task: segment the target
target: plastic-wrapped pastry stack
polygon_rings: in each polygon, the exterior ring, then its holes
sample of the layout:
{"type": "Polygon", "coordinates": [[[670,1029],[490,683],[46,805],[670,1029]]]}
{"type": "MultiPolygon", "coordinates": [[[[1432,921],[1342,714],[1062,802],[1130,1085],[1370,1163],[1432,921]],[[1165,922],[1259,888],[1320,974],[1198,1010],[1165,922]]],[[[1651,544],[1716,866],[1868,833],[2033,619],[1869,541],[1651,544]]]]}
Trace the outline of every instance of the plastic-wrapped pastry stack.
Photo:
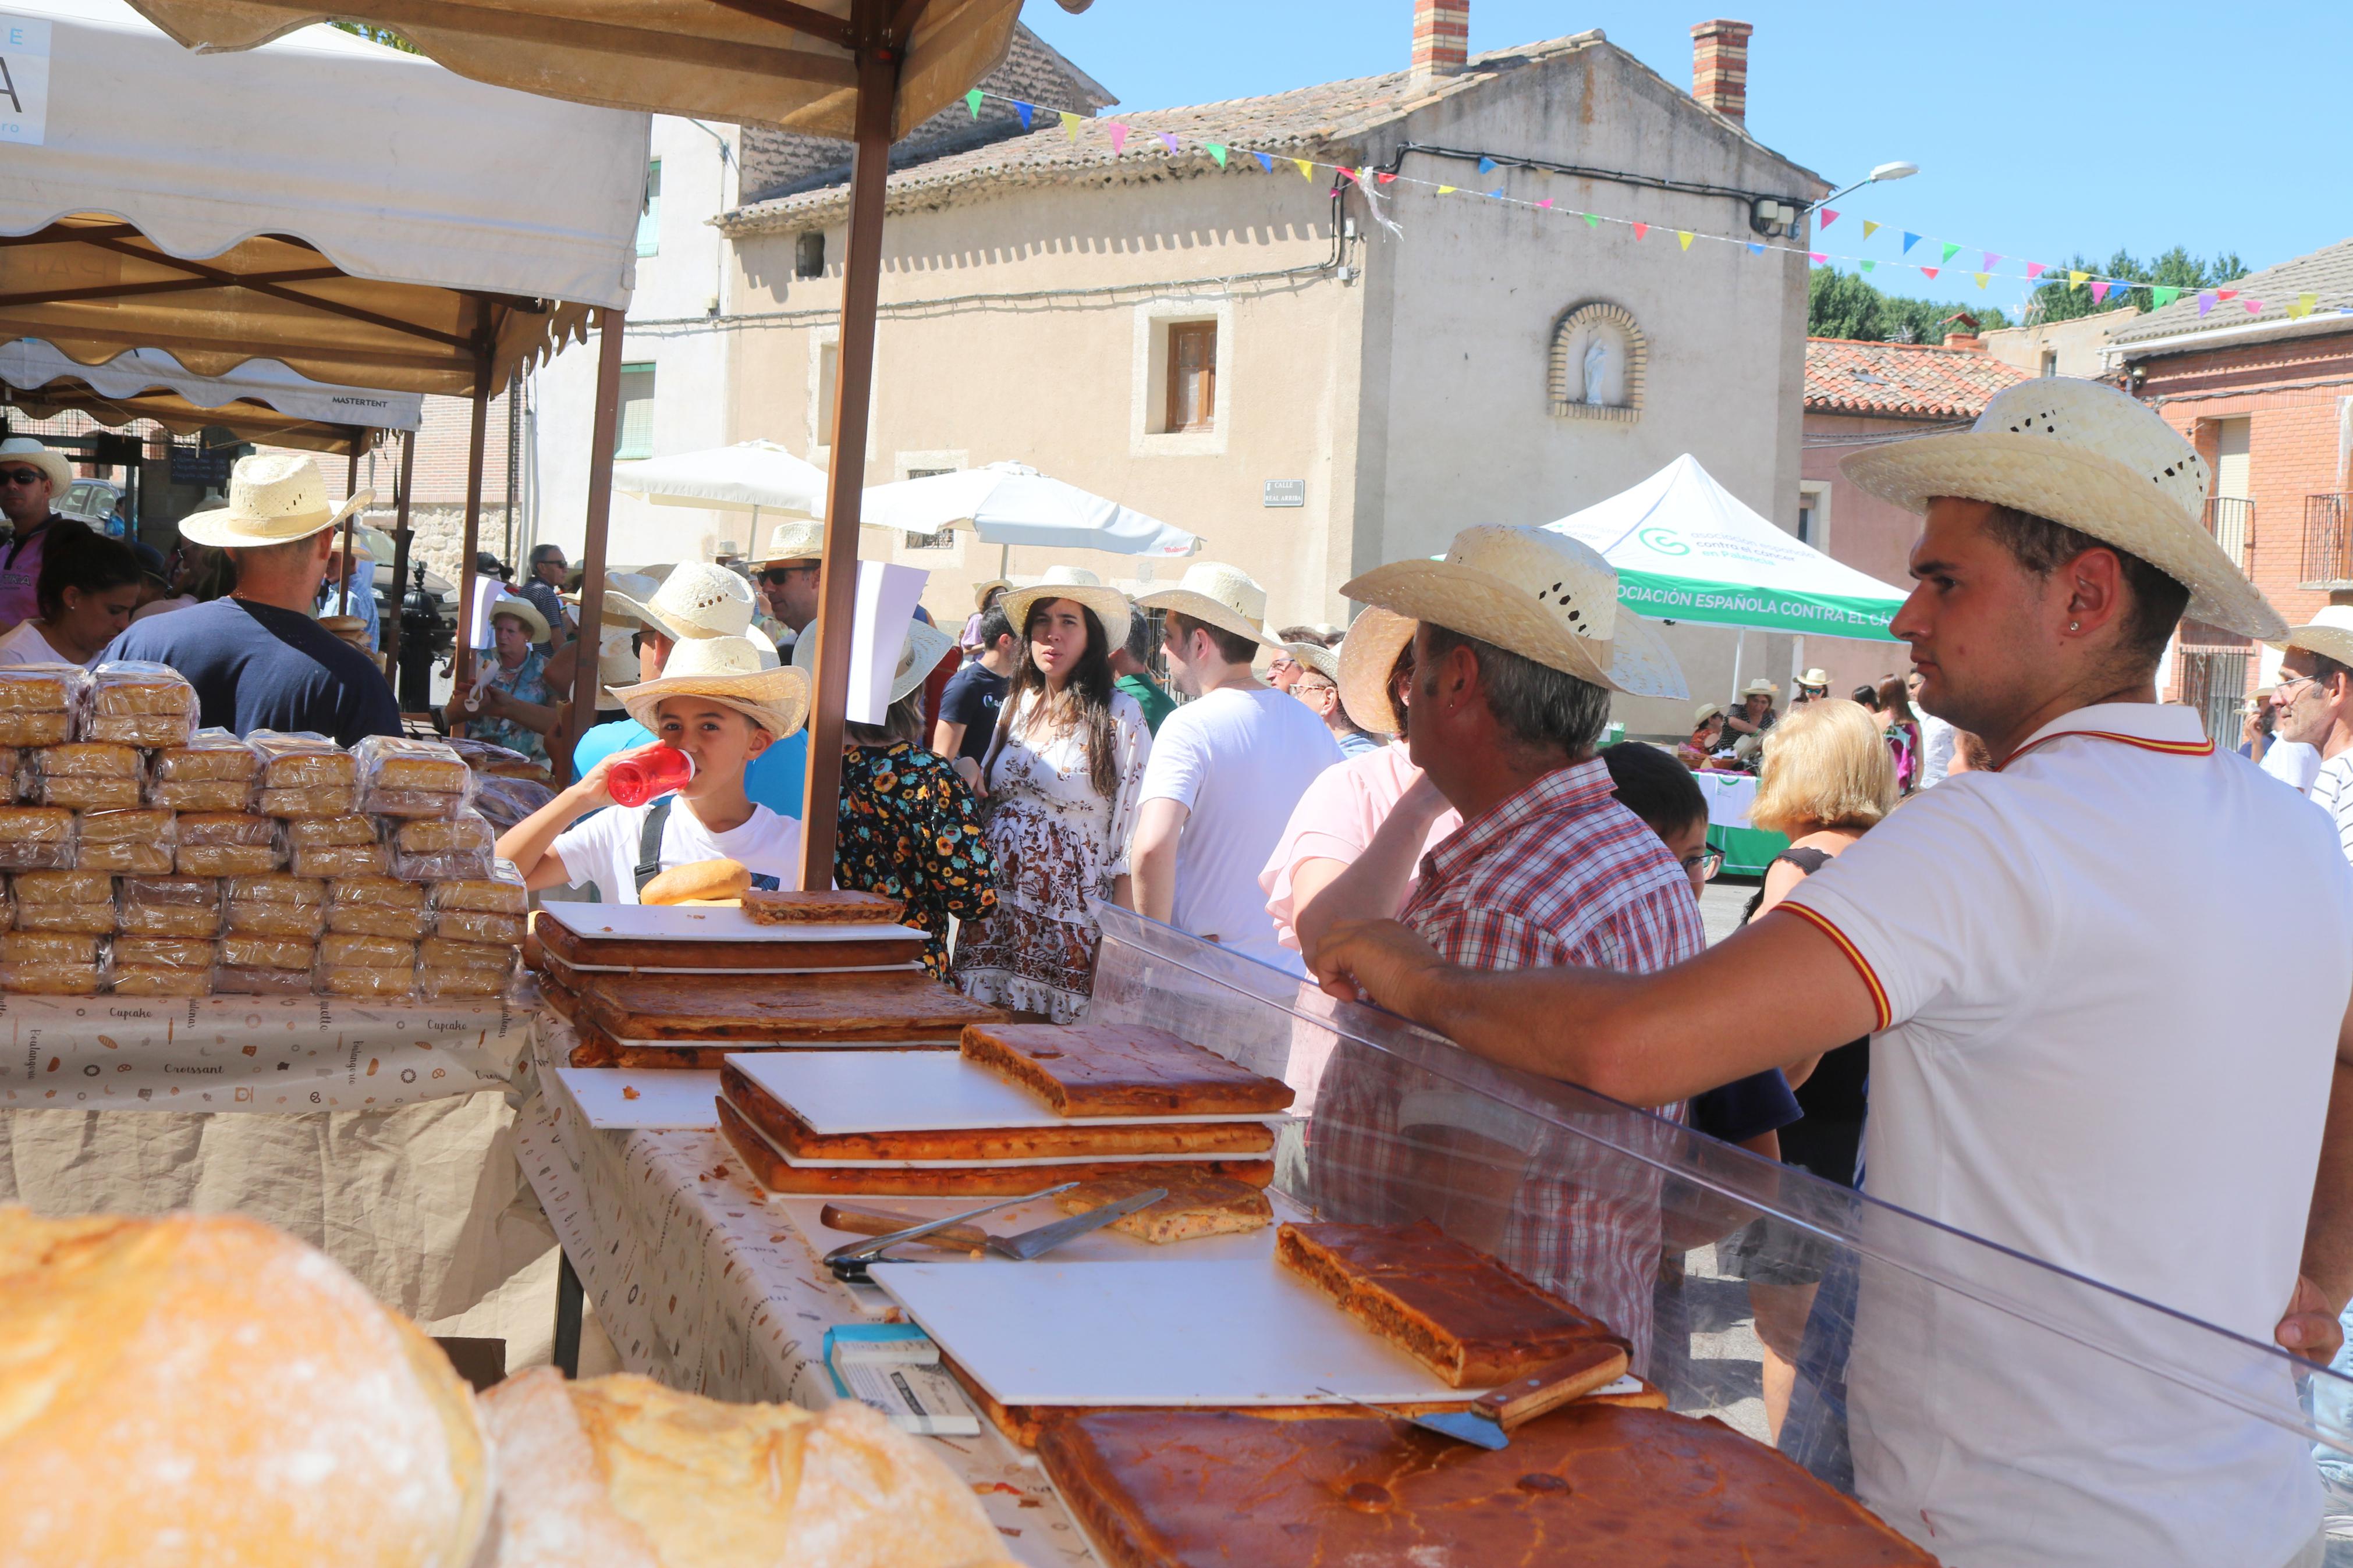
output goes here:
{"type": "Polygon", "coordinates": [[[525,885],[510,863],[500,862],[489,877],[435,882],[429,891],[434,934],[420,945],[419,987],[427,997],[498,994],[503,988],[513,953],[522,940],[528,900],[525,885]]]}
{"type": "Polygon", "coordinates": [[[408,997],[417,990],[417,942],[427,934],[426,887],[386,877],[368,876],[332,879],[328,885],[327,936],[320,942],[318,988],[325,994],[374,997],[408,997]]]}
{"type": "Polygon", "coordinates": [[[253,731],[246,740],[261,762],[259,810],[265,816],[289,819],[346,816],[357,812],[357,759],[322,736],[264,730],[253,731]]]}
{"type": "Polygon", "coordinates": [[[226,729],[198,729],[185,744],[157,751],[154,755],[147,798],[149,805],[183,811],[249,812],[253,807],[260,773],[260,758],[241,740],[226,729]]]}

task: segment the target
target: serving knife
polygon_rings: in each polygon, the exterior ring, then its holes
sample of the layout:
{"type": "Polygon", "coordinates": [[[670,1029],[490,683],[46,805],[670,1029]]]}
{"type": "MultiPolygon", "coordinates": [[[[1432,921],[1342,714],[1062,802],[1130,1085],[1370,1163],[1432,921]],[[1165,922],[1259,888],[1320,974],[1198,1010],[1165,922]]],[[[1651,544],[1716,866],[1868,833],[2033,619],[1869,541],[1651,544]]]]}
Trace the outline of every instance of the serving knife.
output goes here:
{"type": "Polygon", "coordinates": [[[1601,1342],[1489,1392],[1461,1410],[1442,1410],[1412,1415],[1388,1409],[1321,1387],[1315,1392],[1363,1407],[1393,1420],[1406,1421],[1445,1436],[1494,1451],[1509,1447],[1511,1432],[1525,1422],[1618,1380],[1628,1369],[1626,1348],[1613,1342],[1601,1342]]]}
{"type": "Polygon", "coordinates": [[[1168,1196],[1167,1190],[1155,1187],[1082,1213],[1008,1237],[988,1236],[987,1249],[1002,1257],[1018,1261],[1030,1261],[1072,1239],[1115,1222],[1168,1196]]]}
{"type": "Polygon", "coordinates": [[[957,1214],[928,1221],[869,1239],[838,1247],[825,1255],[823,1261],[837,1279],[849,1283],[869,1283],[868,1265],[881,1258],[887,1249],[898,1244],[918,1240],[938,1231],[1018,1205],[1057,1195],[1079,1184],[1075,1182],[1068,1182],[1042,1191],[1003,1199],[957,1214]]]}

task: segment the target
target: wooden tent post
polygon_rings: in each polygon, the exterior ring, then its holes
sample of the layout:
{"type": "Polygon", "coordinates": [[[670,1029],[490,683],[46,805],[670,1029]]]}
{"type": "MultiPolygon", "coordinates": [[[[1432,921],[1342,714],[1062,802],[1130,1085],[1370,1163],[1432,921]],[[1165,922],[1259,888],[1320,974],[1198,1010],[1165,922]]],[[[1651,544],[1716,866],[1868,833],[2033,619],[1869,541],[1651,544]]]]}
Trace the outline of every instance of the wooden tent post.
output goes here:
{"type": "Polygon", "coordinates": [[[592,445],[585,512],[579,627],[570,721],[566,729],[575,745],[594,723],[600,679],[601,621],[607,553],[608,522],[619,410],[619,385],[624,353],[625,311],[608,309],[599,310],[599,353],[592,425],[592,445]]]}
{"type": "Polygon", "coordinates": [[[406,581],[412,536],[409,511],[415,453],[415,431],[402,431],[400,437],[402,448],[396,493],[391,619],[382,627],[382,644],[388,679],[392,679],[397,693],[399,681],[397,663],[407,589],[406,581]]]}
{"type": "MultiPolygon", "coordinates": [[[[486,355],[478,369],[470,425],[467,482],[461,545],[459,619],[453,661],[456,683],[461,688],[471,680],[473,656],[470,640],[477,595],[475,559],[479,549],[481,493],[484,475],[487,405],[490,399],[490,365],[486,355]]],[[[449,732],[458,736],[466,733],[463,721],[450,714],[449,732]]]]}
{"type": "MultiPolygon", "coordinates": [[[[336,599],[342,614],[348,616],[356,614],[351,600],[351,583],[356,567],[353,551],[356,516],[356,511],[345,516],[343,531],[342,581],[337,584],[336,599]]],[[[349,456],[345,500],[357,491],[361,443],[355,437],[349,456]]]]}
{"type": "Polygon", "coordinates": [[[900,50],[884,37],[886,5],[866,0],[857,7],[859,97],[840,319],[819,616],[814,628],[819,639],[809,723],[809,751],[804,809],[801,886],[822,890],[832,887],[842,754],[842,740],[858,568],[858,545],[869,424],[889,153],[900,65],[900,50]]]}

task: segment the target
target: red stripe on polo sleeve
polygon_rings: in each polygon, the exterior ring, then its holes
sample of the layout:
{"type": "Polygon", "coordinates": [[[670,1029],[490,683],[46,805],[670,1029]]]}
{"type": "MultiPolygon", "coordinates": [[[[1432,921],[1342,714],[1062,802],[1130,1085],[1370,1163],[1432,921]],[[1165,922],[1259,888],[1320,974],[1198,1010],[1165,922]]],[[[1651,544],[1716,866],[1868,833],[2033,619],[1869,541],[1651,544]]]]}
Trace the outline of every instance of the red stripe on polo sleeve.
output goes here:
{"type": "Polygon", "coordinates": [[[1864,983],[1872,999],[1876,1019],[1872,1033],[1879,1033],[1889,1027],[1892,1022],[1892,1010],[1887,992],[1872,965],[1855,943],[1830,918],[1794,901],[1786,900],[1776,908],[1789,912],[1804,920],[1829,937],[1854,967],[1864,983]]]}

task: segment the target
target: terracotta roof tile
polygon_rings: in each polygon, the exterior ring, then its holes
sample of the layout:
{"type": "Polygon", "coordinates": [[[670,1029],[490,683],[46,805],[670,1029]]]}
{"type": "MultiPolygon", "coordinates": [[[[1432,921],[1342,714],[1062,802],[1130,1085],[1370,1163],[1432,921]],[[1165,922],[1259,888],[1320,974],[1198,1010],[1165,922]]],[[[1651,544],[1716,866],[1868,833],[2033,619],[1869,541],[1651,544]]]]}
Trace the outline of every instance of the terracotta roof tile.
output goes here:
{"type": "Polygon", "coordinates": [[[1920,344],[1815,338],[1808,340],[1805,375],[1806,412],[1913,418],[1975,418],[1996,393],[2029,376],[1978,350],[1920,344]]]}

